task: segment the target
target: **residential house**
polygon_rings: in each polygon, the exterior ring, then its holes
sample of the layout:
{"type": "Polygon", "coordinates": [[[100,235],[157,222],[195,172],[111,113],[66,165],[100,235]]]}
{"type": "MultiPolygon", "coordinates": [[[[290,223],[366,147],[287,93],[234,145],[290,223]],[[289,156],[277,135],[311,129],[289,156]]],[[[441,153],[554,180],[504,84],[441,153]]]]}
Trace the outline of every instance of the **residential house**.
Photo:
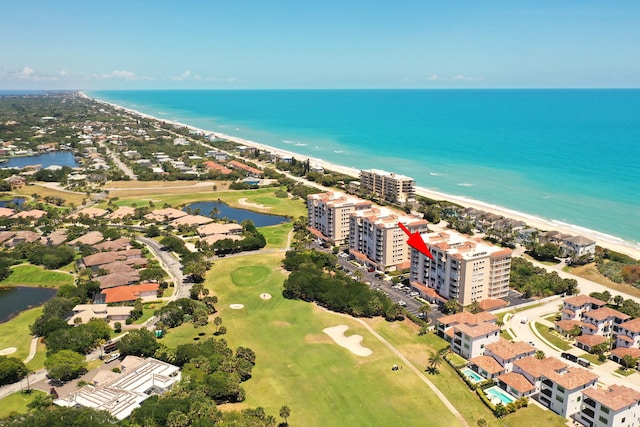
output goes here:
{"type": "Polygon", "coordinates": [[[581,411],[582,403],[583,391],[596,385],[598,379],[598,375],[586,369],[575,367],[566,367],[559,369],[545,371],[542,375],[540,390],[539,401],[546,406],[561,416],[568,418],[581,411]]]}
{"type": "Polygon", "coordinates": [[[177,209],[171,208],[164,208],[162,209],[154,209],[150,214],[145,215],[145,219],[152,221],[161,222],[165,222],[177,219],[188,215],[188,213],[177,209]]]}
{"type": "Polygon", "coordinates": [[[138,299],[153,299],[157,298],[159,287],[159,283],[145,283],[137,285],[122,286],[105,289],[101,291],[104,296],[104,302],[108,304],[115,303],[134,302],[138,299]]]}
{"type": "Polygon", "coordinates": [[[259,177],[263,176],[263,171],[234,160],[227,162],[227,164],[230,168],[242,171],[248,176],[259,177]]]}
{"type": "Polygon", "coordinates": [[[616,336],[616,342],[615,340],[616,347],[640,347],[640,317],[632,320],[627,321],[615,326],[617,335],[616,336]]]}
{"type": "Polygon", "coordinates": [[[497,318],[490,313],[482,312],[477,314],[473,314],[468,312],[462,312],[451,315],[442,317],[436,320],[436,333],[443,338],[450,342],[452,351],[468,359],[472,359],[485,353],[485,345],[499,341],[499,328],[495,323],[497,318]]]}
{"type": "Polygon", "coordinates": [[[107,241],[93,245],[93,248],[99,251],[118,251],[127,250],[131,248],[131,239],[127,238],[119,238],[119,239],[107,241]]]}
{"type": "Polygon", "coordinates": [[[582,328],[583,334],[594,334],[601,335],[605,337],[611,337],[614,332],[614,327],[630,319],[630,316],[608,307],[603,307],[598,309],[584,312],[582,316],[583,327],[582,328]]]}
{"type": "Polygon", "coordinates": [[[212,218],[200,215],[188,215],[181,217],[174,220],[170,223],[172,226],[177,227],[184,225],[187,226],[200,226],[214,221],[212,218]]]}
{"type": "Polygon", "coordinates": [[[93,245],[99,242],[101,242],[104,238],[101,232],[97,231],[89,231],[88,233],[75,239],[70,241],[69,245],[73,246],[84,245],[93,245]]]}
{"type": "Polygon", "coordinates": [[[485,345],[485,350],[483,355],[470,359],[470,365],[471,369],[488,379],[493,378],[511,371],[513,362],[523,358],[535,355],[535,348],[529,344],[524,342],[511,342],[499,337],[497,341],[485,345]]]}
{"type": "Polygon", "coordinates": [[[593,388],[585,389],[583,393],[584,397],[581,411],[576,415],[575,419],[585,425],[595,427],[615,426],[620,427],[626,427],[637,426],[640,421],[640,392],[624,386],[618,385],[612,385],[605,388],[593,388]]]}
{"type": "Polygon", "coordinates": [[[46,236],[41,236],[41,240],[44,245],[51,246],[57,246],[62,244],[67,241],[66,229],[60,229],[54,231],[46,236]]]}
{"type": "Polygon", "coordinates": [[[106,215],[106,218],[110,220],[120,219],[124,219],[128,217],[133,217],[135,213],[135,208],[127,206],[119,206],[118,209],[113,212],[106,215]]]}
{"type": "Polygon", "coordinates": [[[561,312],[562,316],[562,320],[582,320],[583,313],[591,310],[595,310],[606,306],[606,302],[597,299],[589,296],[581,294],[576,296],[570,297],[563,300],[563,307],[561,312]]]}

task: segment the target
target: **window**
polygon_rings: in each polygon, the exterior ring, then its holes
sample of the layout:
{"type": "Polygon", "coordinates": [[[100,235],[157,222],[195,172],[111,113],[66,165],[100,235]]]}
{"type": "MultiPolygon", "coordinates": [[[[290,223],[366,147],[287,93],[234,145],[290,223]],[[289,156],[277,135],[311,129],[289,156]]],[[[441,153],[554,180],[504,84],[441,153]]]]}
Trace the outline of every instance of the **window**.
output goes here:
{"type": "Polygon", "coordinates": [[[556,400],[560,402],[564,402],[564,401],[563,397],[562,397],[558,395],[555,398],[556,400]]]}
{"type": "Polygon", "coordinates": [[[558,385],[557,386],[557,390],[562,393],[564,393],[565,389],[562,386],[558,385]]]}
{"type": "Polygon", "coordinates": [[[602,416],[599,416],[599,421],[605,424],[608,424],[608,419],[602,416]]]}
{"type": "Polygon", "coordinates": [[[576,400],[578,402],[580,402],[581,398],[581,396],[578,396],[576,400]]]}
{"type": "Polygon", "coordinates": [[[601,411],[606,414],[609,414],[609,409],[606,407],[601,405],[601,411]]]}

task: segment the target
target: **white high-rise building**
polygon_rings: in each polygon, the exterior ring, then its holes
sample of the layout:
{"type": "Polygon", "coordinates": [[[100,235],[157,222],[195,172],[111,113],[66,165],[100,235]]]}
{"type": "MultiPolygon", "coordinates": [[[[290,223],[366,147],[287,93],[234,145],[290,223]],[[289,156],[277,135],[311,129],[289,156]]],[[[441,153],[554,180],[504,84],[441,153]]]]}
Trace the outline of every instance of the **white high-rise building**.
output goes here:
{"type": "Polygon", "coordinates": [[[339,192],[327,192],[325,193],[315,194],[309,195],[307,199],[308,215],[308,224],[309,230],[317,236],[335,245],[341,245],[349,236],[350,213],[371,208],[372,204],[371,202],[339,192]]]}
{"type": "Polygon", "coordinates": [[[372,169],[370,170],[360,170],[360,190],[368,193],[372,193],[377,195],[383,199],[392,202],[399,203],[403,203],[414,197],[415,191],[415,181],[409,177],[388,172],[381,170],[372,169]]]}
{"type": "Polygon", "coordinates": [[[406,215],[397,211],[384,208],[372,208],[372,209],[356,211],[350,214],[350,226],[349,251],[356,259],[372,268],[382,271],[410,268],[410,252],[407,243],[408,237],[399,226],[399,222],[405,225],[410,232],[427,232],[427,221],[412,215],[406,215]]]}
{"type": "Polygon", "coordinates": [[[464,306],[474,302],[489,298],[499,298],[507,296],[509,285],[511,257],[512,253],[510,249],[497,247],[484,242],[479,239],[469,237],[453,231],[445,231],[421,234],[423,239],[433,255],[434,261],[412,248],[411,255],[411,282],[416,288],[425,287],[433,289],[441,296],[447,299],[454,299],[464,306]]]}

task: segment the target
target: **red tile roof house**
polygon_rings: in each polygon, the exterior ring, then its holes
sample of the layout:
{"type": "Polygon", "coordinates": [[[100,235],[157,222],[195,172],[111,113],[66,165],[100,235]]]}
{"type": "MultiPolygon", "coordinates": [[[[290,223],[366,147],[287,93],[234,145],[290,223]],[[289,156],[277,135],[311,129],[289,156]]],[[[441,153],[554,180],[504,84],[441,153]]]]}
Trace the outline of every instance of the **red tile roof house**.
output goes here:
{"type": "Polygon", "coordinates": [[[104,239],[102,233],[98,231],[90,231],[84,235],[77,238],[69,242],[69,245],[74,246],[82,244],[87,245],[92,245],[98,243],[104,239]]]}
{"type": "Polygon", "coordinates": [[[157,209],[146,215],[145,214],[145,219],[150,221],[161,222],[166,222],[188,215],[188,213],[177,209],[171,208],[166,208],[162,209],[157,209]]]}
{"type": "Polygon", "coordinates": [[[636,318],[617,325],[616,347],[640,347],[640,318],[636,318]]]}
{"type": "Polygon", "coordinates": [[[157,298],[159,287],[159,283],[143,283],[145,284],[123,286],[105,289],[101,293],[105,295],[105,301],[107,304],[112,303],[133,302],[140,298],[141,299],[153,299],[157,298]]]}
{"type": "Polygon", "coordinates": [[[437,320],[436,330],[438,335],[448,340],[453,351],[467,359],[472,359],[478,356],[483,355],[486,344],[498,341],[499,337],[499,327],[495,324],[496,318],[493,314],[486,312],[475,314],[467,312],[462,312],[451,315],[442,317],[437,320]]]}
{"type": "Polygon", "coordinates": [[[135,272],[133,273],[111,273],[103,276],[95,277],[92,279],[100,283],[100,288],[105,289],[129,285],[140,280],[139,273],[135,272]]]}
{"type": "Polygon", "coordinates": [[[517,360],[534,355],[536,351],[534,347],[527,343],[523,342],[511,342],[501,338],[496,342],[485,345],[485,354],[471,359],[470,364],[471,369],[488,379],[497,377],[497,376],[512,370],[512,363],[517,360]]]}
{"type": "Polygon", "coordinates": [[[129,249],[129,250],[113,252],[102,252],[87,256],[79,260],[78,261],[78,268],[91,268],[95,271],[103,265],[112,263],[118,261],[125,263],[132,261],[136,264],[138,259],[142,259],[142,251],[139,249],[129,249]]]}
{"type": "Polygon", "coordinates": [[[606,337],[611,337],[614,332],[614,327],[630,319],[631,317],[616,310],[607,307],[603,307],[598,309],[588,311],[583,314],[583,334],[595,334],[602,335],[606,337]]]}
{"type": "Polygon", "coordinates": [[[597,299],[586,295],[579,295],[567,298],[563,301],[562,320],[581,320],[583,313],[606,306],[606,302],[597,299]]]}
{"type": "Polygon", "coordinates": [[[623,347],[619,347],[612,350],[609,357],[613,361],[622,365],[622,359],[627,355],[628,355],[638,360],[640,364],[640,349],[633,347],[629,347],[627,348],[623,347]]]}
{"type": "Polygon", "coordinates": [[[583,335],[575,338],[575,345],[579,348],[584,350],[590,353],[593,347],[607,342],[608,340],[607,338],[601,335],[583,335]]]}

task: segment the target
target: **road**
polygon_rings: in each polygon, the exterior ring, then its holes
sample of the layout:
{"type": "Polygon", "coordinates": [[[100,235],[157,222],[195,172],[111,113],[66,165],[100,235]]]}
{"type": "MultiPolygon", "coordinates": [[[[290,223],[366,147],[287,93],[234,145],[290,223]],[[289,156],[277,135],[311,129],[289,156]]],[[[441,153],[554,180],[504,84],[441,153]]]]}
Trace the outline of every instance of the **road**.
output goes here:
{"type": "Polygon", "coordinates": [[[137,177],[129,167],[121,161],[119,157],[115,154],[102,142],[98,140],[98,144],[102,147],[105,148],[106,152],[111,160],[119,167],[122,172],[130,178],[130,180],[137,180],[137,177]]]}
{"type": "MultiPolygon", "coordinates": [[[[533,321],[550,327],[554,324],[542,317],[559,312],[558,308],[562,301],[557,299],[540,306],[516,313],[507,320],[504,326],[511,329],[516,336],[515,340],[520,341],[532,342],[538,350],[542,350],[548,358],[550,356],[561,358],[561,352],[550,346],[531,330],[533,321]]],[[[593,364],[588,368],[599,376],[599,382],[609,385],[614,384],[622,384],[640,391],[640,376],[636,374],[625,378],[612,373],[619,368],[618,364],[610,360],[599,366],[593,364]]],[[[568,352],[572,354],[579,355],[584,354],[585,352],[573,346],[568,352]]],[[[568,365],[580,367],[578,364],[565,359],[561,360],[568,365]]]]}
{"type": "Polygon", "coordinates": [[[158,242],[147,237],[139,236],[136,239],[146,245],[160,262],[164,269],[167,271],[174,282],[174,292],[171,298],[173,300],[184,297],[189,297],[189,291],[191,286],[184,283],[184,279],[182,269],[182,265],[178,259],[170,252],[163,250],[163,246],[158,242]]]}

